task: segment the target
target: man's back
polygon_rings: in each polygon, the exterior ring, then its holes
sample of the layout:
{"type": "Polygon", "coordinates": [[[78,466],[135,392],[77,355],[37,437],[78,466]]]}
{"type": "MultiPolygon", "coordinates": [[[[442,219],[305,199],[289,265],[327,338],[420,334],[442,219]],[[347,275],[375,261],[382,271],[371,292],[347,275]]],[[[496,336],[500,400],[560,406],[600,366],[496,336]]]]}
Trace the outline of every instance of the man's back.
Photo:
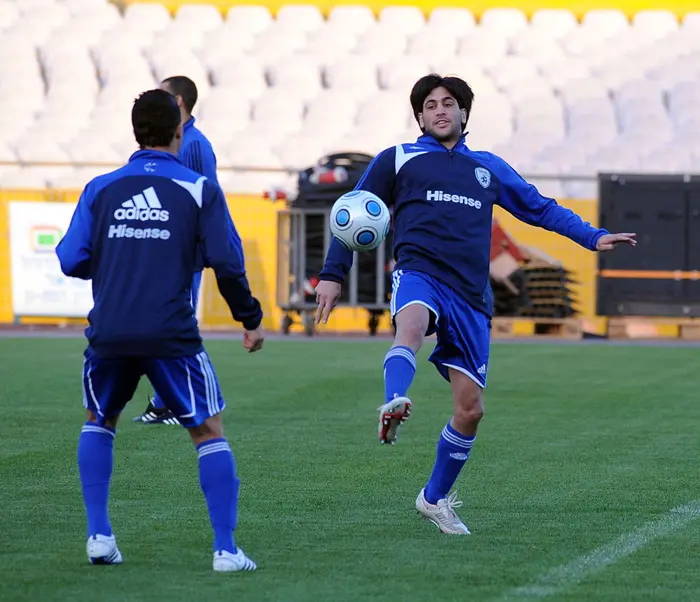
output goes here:
{"type": "Polygon", "coordinates": [[[206,178],[187,169],[172,154],[156,151],[139,151],[132,156],[128,164],[116,171],[97,178],[88,184],[80,201],[84,206],[74,219],[80,219],[86,238],[92,241],[90,264],[80,264],[79,241],[66,237],[58,250],[61,263],[78,277],[93,279],[94,308],[89,315],[88,339],[95,352],[106,357],[116,355],[147,355],[163,357],[197,354],[202,347],[191,299],[191,293],[203,200],[205,194],[206,178]]]}
{"type": "Polygon", "coordinates": [[[196,126],[194,117],[190,117],[183,125],[183,139],[179,156],[185,166],[215,182],[218,182],[217,173],[217,162],[213,147],[208,139],[196,126]]]}

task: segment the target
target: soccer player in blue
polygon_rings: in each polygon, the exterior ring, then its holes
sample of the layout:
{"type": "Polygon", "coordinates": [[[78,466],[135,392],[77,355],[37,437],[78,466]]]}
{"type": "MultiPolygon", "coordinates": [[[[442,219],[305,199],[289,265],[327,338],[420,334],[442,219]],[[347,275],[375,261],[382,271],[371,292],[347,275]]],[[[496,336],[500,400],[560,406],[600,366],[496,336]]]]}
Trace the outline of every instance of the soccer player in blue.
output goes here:
{"type": "MultiPolygon", "coordinates": [[[[379,409],[379,442],[395,444],[398,429],[410,415],[412,402],[407,395],[416,370],[416,355],[426,335],[436,333],[437,342],[430,359],[442,376],[452,384],[453,415],[442,431],[437,444],[437,456],[432,474],[416,499],[416,510],[444,533],[466,535],[470,531],[453,510],[462,504],[450,492],[471,451],[483,412],[482,390],[486,386],[493,298],[489,283],[490,244],[493,206],[498,204],[524,222],[556,232],[593,251],[607,251],[622,243],[636,245],[635,233],[613,234],[585,223],[575,213],[540,195],[536,188],[525,181],[503,159],[488,152],[473,151],[466,146],[464,134],[474,96],[468,84],[459,78],[431,74],[420,79],[411,90],[410,103],[423,134],[416,142],[390,147],[377,155],[355,188],[372,192],[394,208],[393,219],[395,264],[390,308],[395,328],[395,340],[384,360],[385,402],[379,409]]],[[[352,264],[353,254],[333,239],[316,289],[318,305],[316,320],[326,322],[341,293],[341,285],[352,264]]]]}
{"type": "Polygon", "coordinates": [[[87,516],[87,555],[92,564],[117,564],[123,562],[108,515],[108,497],[113,464],[113,445],[119,416],[145,375],[190,435],[198,453],[200,482],[207,504],[214,533],[214,571],[254,570],[256,566],[234,542],[239,484],[232,450],[223,433],[221,414],[225,405],[212,364],[202,344],[191,297],[198,252],[204,265],[214,269],[220,291],[229,306],[234,319],[245,326],[244,346],[250,353],[261,349],[263,341],[261,306],[251,293],[246,276],[242,246],[219,185],[183,166],[177,156],[183,133],[175,97],[160,89],[143,93],[132,105],[133,130],[139,149],[124,167],[90,181],[81,195],[69,227],[56,250],[64,275],[92,281],[94,305],[88,316],[83,371],[83,401],[88,415],[78,442],[78,464],[87,516]]]}
{"type": "MultiPolygon", "coordinates": [[[[217,172],[217,161],[212,145],[206,137],[195,125],[196,118],[191,114],[198,99],[198,91],[195,83],[189,78],[185,76],[173,76],[165,79],[161,82],[160,87],[174,96],[179,106],[183,128],[182,142],[179,153],[179,157],[185,166],[198,173],[207,177],[210,181],[218,183],[217,172]]],[[[133,420],[147,424],[178,425],[179,421],[165,405],[156,391],[142,414],[133,420]]],[[[192,304],[196,311],[198,303],[202,274],[202,267],[199,263],[195,272],[192,288],[192,304]]]]}

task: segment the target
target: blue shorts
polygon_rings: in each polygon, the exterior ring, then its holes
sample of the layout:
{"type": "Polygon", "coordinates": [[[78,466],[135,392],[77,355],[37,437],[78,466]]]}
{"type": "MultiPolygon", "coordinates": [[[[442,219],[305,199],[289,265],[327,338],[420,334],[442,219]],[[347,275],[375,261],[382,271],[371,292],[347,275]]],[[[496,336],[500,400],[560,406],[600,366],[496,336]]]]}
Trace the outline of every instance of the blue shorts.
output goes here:
{"type": "Polygon", "coordinates": [[[214,369],[206,352],[189,357],[156,359],[135,357],[115,358],[97,358],[89,347],[85,354],[83,373],[83,404],[85,408],[95,413],[101,426],[108,419],[118,416],[133,396],[142,376],[146,376],[164,404],[179,420],[183,426],[189,428],[201,425],[205,420],[222,412],[225,406],[214,369]]]}
{"type": "Polygon", "coordinates": [[[486,387],[490,345],[490,317],[475,309],[449,287],[438,280],[422,272],[398,270],[393,273],[392,294],[390,307],[392,319],[405,307],[415,304],[423,305],[431,311],[432,318],[426,335],[437,334],[437,344],[429,359],[445,379],[449,381],[449,367],[466,375],[482,388],[486,387]]]}

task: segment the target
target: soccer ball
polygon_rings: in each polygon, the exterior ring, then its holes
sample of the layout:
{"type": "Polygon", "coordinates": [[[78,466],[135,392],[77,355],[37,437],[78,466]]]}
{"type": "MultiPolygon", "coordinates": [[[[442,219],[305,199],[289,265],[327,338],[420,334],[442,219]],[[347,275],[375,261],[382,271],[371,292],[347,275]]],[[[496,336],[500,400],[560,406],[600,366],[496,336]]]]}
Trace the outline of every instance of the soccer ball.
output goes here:
{"type": "Polygon", "coordinates": [[[347,248],[353,251],[364,252],[375,249],[385,240],[390,228],[390,213],[384,202],[377,196],[370,192],[362,190],[355,190],[342,195],[333,205],[330,216],[330,229],[332,234],[347,248]]]}

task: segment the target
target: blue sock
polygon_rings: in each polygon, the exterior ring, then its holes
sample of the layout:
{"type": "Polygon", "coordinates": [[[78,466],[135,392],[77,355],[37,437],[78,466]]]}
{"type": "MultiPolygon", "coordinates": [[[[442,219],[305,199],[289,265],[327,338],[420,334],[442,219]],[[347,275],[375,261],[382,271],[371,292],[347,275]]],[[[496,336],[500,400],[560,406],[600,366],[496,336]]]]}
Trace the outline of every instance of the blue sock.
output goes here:
{"type": "Polygon", "coordinates": [[[151,400],[152,406],[156,409],[165,409],[166,406],[156,393],[152,399],[151,400]]]}
{"type": "Polygon", "coordinates": [[[390,401],[396,396],[402,397],[406,395],[414,377],[416,370],[416,361],[414,352],[409,347],[401,346],[395,346],[390,349],[385,356],[384,365],[385,394],[386,402],[390,401]]]}
{"type": "Polygon", "coordinates": [[[237,552],[232,532],[236,529],[239,480],[236,475],[235,461],[229,445],[225,437],[206,441],[198,446],[200,483],[206,499],[214,535],[214,551],[224,550],[233,553],[237,552]]]}
{"type": "Polygon", "coordinates": [[[110,483],[113,466],[113,446],[115,435],[115,430],[89,422],[84,425],[79,438],[78,447],[78,463],[88,524],[88,536],[99,534],[111,536],[112,530],[108,514],[108,503],[110,483]]]}
{"type": "Polygon", "coordinates": [[[476,436],[466,436],[458,432],[448,423],[443,430],[437,445],[437,458],[431,476],[425,489],[425,498],[429,503],[434,504],[439,500],[446,497],[456,480],[468,457],[476,436]]]}

